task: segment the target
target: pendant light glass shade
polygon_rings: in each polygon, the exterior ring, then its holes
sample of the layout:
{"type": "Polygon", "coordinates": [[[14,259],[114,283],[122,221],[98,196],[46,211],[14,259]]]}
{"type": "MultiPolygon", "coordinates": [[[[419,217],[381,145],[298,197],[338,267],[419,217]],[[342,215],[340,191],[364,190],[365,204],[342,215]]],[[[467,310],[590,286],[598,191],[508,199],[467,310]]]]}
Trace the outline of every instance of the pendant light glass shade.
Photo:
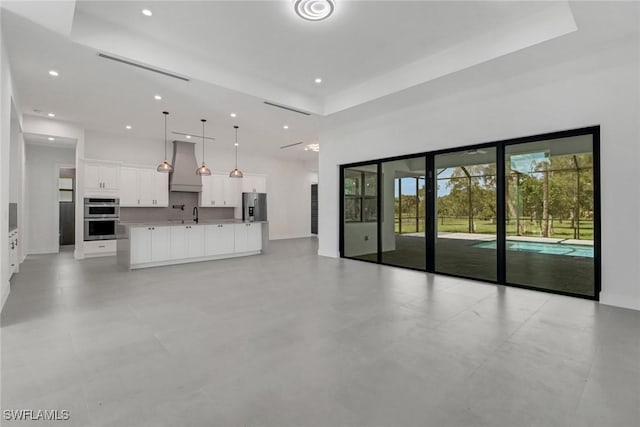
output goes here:
{"type": "Polygon", "coordinates": [[[202,176],[210,176],[212,173],[210,169],[206,166],[205,161],[205,152],[204,148],[205,142],[205,133],[204,128],[206,120],[205,119],[201,119],[202,125],[202,149],[203,147],[202,165],[196,170],[196,174],[202,176]]]}
{"type": "Polygon", "coordinates": [[[165,173],[169,173],[174,171],[172,164],[168,162],[167,157],[167,117],[170,113],[165,111],[163,112],[164,118],[164,147],[165,159],[162,163],[158,165],[157,170],[159,172],[165,173]]]}
{"type": "Polygon", "coordinates": [[[235,168],[230,172],[229,177],[232,178],[243,178],[243,174],[241,170],[239,170],[237,166],[238,150],[238,141],[237,139],[238,125],[234,126],[235,132],[235,168]]]}

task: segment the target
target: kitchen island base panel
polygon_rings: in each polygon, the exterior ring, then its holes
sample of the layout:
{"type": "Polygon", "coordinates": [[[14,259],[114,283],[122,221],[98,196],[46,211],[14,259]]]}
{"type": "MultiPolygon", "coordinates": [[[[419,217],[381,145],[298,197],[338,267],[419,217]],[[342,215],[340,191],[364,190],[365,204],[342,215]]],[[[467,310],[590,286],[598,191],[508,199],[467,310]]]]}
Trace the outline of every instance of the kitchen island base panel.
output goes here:
{"type": "Polygon", "coordinates": [[[236,258],[261,254],[261,251],[249,251],[251,252],[233,253],[221,255],[179,259],[172,260],[152,262],[135,264],[131,264],[129,268],[130,270],[146,268],[165,266],[190,263],[210,261],[225,259],[236,258]]]}
{"type": "Polygon", "coordinates": [[[118,224],[117,255],[117,264],[129,270],[151,267],[233,258],[263,254],[265,245],[268,240],[268,226],[266,222],[221,221],[212,223],[200,224],[191,223],[185,224],[130,224],[122,223],[118,224]]]}

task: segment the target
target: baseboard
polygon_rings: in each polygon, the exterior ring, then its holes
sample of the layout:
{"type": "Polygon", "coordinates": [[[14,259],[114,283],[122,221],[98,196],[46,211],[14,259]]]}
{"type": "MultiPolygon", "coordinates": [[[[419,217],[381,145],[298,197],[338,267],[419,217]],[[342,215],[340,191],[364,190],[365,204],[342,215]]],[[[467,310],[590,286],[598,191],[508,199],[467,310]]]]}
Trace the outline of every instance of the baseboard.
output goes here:
{"type": "Polygon", "coordinates": [[[305,234],[303,235],[289,235],[273,237],[271,235],[269,240],[282,240],[293,239],[306,238],[313,237],[316,235],[310,234],[305,234]]]}
{"type": "Polygon", "coordinates": [[[43,249],[29,250],[27,251],[27,255],[31,255],[50,254],[55,254],[59,253],[59,249],[60,248],[56,247],[55,248],[43,249]]]}
{"type": "Polygon", "coordinates": [[[1,312],[8,298],[10,291],[10,283],[8,280],[6,283],[6,286],[3,286],[2,293],[2,297],[0,307],[0,312],[1,312]]]}
{"type": "Polygon", "coordinates": [[[640,310],[640,301],[636,299],[636,301],[628,297],[624,297],[617,295],[612,295],[608,293],[601,293],[600,298],[600,303],[606,305],[628,309],[636,310],[640,310]]]}
{"type": "Polygon", "coordinates": [[[318,255],[321,256],[333,258],[340,258],[339,252],[327,251],[318,250],[318,255]]]}

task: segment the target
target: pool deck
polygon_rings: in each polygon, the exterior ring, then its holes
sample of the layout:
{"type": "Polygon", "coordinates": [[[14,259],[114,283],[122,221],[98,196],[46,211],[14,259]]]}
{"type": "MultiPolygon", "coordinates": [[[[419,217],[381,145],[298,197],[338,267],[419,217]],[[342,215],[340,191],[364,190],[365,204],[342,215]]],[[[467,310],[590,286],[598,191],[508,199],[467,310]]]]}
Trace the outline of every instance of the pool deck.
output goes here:
{"type": "MultiPolygon", "coordinates": [[[[517,241],[543,243],[578,245],[593,246],[594,244],[593,240],[564,239],[560,238],[550,238],[526,236],[508,236],[507,241],[517,241]]],[[[474,233],[452,232],[440,232],[438,235],[438,239],[450,239],[476,241],[491,241],[496,239],[495,235],[474,233]]],[[[403,233],[402,236],[415,237],[424,237],[424,233],[403,233]]]]}

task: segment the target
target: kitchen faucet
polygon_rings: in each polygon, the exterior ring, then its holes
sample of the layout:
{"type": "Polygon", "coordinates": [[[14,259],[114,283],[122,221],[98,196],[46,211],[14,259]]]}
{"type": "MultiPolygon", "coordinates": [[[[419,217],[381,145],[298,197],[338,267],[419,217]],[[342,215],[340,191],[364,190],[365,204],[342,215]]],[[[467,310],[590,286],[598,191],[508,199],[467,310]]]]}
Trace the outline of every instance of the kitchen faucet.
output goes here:
{"type": "Polygon", "coordinates": [[[193,211],[193,219],[196,224],[197,224],[199,220],[198,213],[198,207],[196,206],[194,206],[193,211]]]}

